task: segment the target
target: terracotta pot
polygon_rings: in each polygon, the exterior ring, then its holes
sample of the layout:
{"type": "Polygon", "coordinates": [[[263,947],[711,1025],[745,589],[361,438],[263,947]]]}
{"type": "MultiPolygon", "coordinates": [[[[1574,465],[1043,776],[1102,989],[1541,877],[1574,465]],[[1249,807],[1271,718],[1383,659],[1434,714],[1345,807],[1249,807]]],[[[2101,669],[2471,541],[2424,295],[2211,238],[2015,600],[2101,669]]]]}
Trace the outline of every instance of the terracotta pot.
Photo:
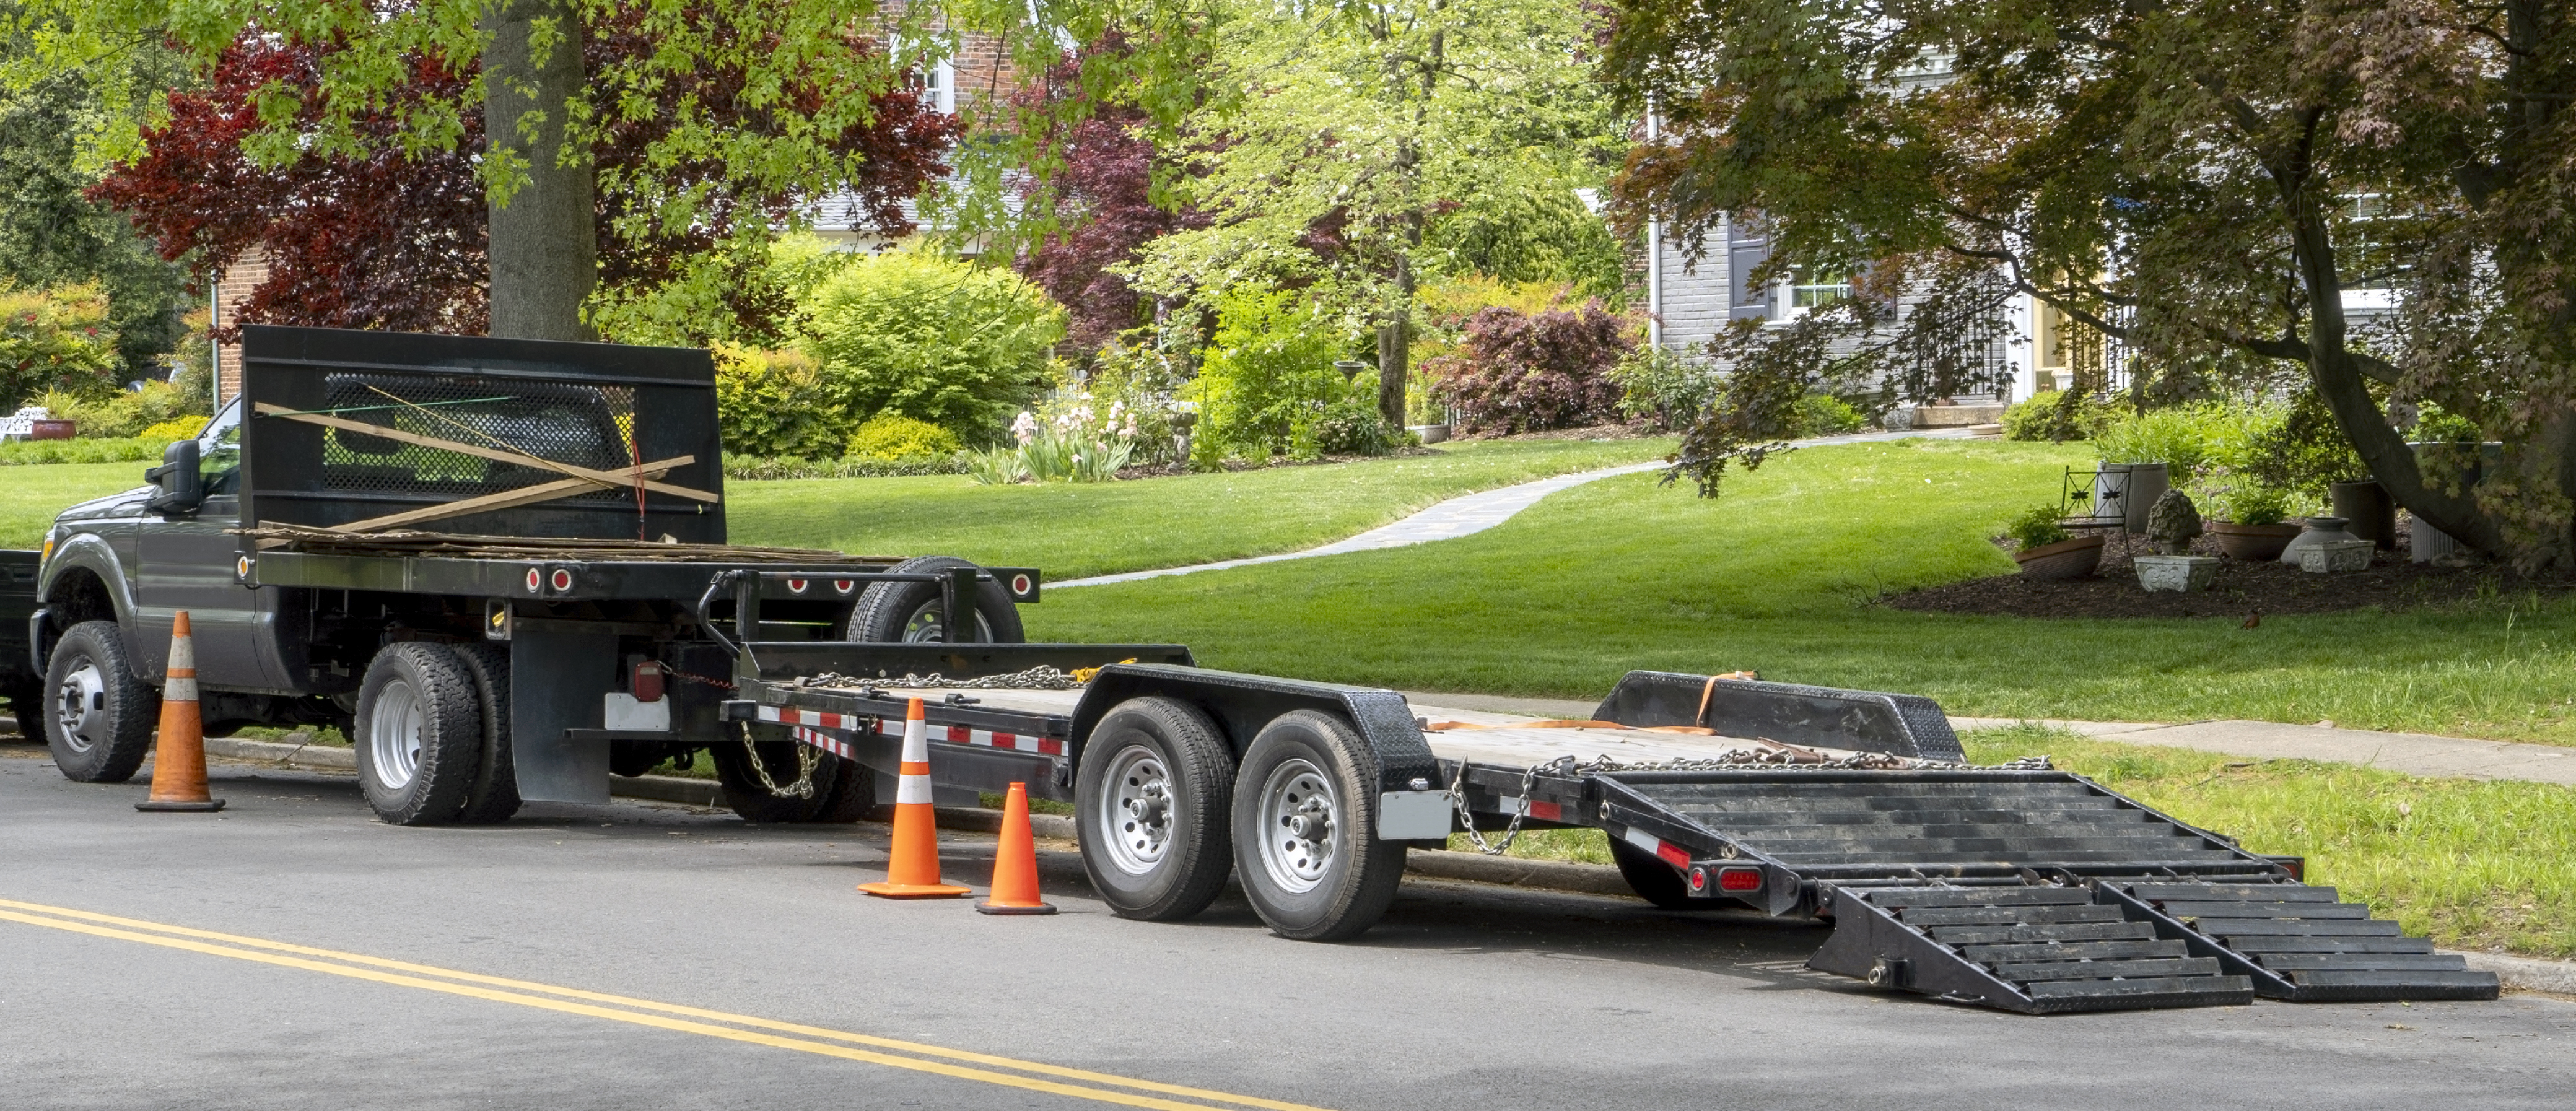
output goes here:
{"type": "Polygon", "coordinates": [[[2283,550],[2302,530],[2302,526],[2295,524],[2243,525],[2227,522],[2209,522],[2205,530],[2216,539],[2222,551],[2228,558],[2252,561],[2271,561],[2279,558],[2283,550]]]}
{"type": "Polygon", "coordinates": [[[2048,580],[2071,579],[2091,576],[2098,567],[2104,547],[2104,536],[2091,535],[2013,553],[2013,557],[2020,565],[2020,573],[2027,578],[2048,580]]]}

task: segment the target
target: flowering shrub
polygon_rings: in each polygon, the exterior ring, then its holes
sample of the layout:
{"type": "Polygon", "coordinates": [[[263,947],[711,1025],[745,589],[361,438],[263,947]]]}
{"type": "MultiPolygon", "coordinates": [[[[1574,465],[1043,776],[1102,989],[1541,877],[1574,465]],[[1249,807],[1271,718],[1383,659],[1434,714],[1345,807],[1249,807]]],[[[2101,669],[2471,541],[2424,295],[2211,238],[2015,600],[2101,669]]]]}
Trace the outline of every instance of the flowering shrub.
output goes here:
{"type": "Polygon", "coordinates": [[[1504,434],[1598,423],[1617,419],[1623,391],[1611,373],[1637,345],[1630,324],[1591,301],[1577,310],[1553,310],[1530,315],[1503,306],[1482,309],[1469,320],[1460,354],[1438,359],[1439,393],[1458,413],[1463,428],[1471,433],[1504,434]]]}
{"type": "Polygon", "coordinates": [[[1134,458],[1138,428],[1136,414],[1114,399],[1105,409],[1094,408],[1094,398],[1087,392],[1069,389],[1060,392],[1045,405],[1046,418],[1025,410],[1011,424],[1015,446],[962,455],[969,474],[979,485],[1056,481],[1109,482],[1134,458]]]}

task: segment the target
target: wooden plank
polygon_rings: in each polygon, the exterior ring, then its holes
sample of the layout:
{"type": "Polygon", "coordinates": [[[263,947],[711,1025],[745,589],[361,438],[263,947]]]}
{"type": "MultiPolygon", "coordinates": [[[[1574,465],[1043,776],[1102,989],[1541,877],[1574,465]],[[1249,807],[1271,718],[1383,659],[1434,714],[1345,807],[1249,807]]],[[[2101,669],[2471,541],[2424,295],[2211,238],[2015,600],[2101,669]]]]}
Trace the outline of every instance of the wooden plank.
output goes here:
{"type": "MultiPolygon", "coordinates": [[[[321,414],[296,411],[271,403],[259,403],[255,408],[261,414],[517,465],[533,465],[553,469],[598,485],[630,488],[636,484],[632,472],[597,470],[548,459],[528,453],[508,451],[426,436],[385,426],[346,420],[321,414]]],[[[721,502],[719,494],[648,480],[643,484],[647,489],[710,503],[721,502]]],[[[677,467],[696,461],[693,455],[644,464],[644,469],[677,467]]]]}
{"type": "MultiPolygon", "coordinates": [[[[416,509],[334,526],[331,531],[343,533],[362,533],[385,530],[418,523],[534,504],[595,491],[598,487],[585,479],[570,478],[416,509]]],[[[648,470],[647,474],[666,474],[668,469],[648,470]]]]}

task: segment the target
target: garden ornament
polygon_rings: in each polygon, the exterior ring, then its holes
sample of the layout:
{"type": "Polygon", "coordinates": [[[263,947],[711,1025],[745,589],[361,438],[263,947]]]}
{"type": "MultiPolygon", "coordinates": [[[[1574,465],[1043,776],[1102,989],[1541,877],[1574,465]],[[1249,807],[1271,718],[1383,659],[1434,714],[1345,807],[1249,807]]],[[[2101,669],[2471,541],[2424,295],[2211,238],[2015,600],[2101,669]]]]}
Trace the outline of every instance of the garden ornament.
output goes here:
{"type": "Polygon", "coordinates": [[[2169,489],[2155,501],[2148,514],[2147,533],[2160,551],[2171,556],[2188,554],[2190,542],[2203,534],[2202,519],[2190,497],[2180,489],[2169,489]]]}

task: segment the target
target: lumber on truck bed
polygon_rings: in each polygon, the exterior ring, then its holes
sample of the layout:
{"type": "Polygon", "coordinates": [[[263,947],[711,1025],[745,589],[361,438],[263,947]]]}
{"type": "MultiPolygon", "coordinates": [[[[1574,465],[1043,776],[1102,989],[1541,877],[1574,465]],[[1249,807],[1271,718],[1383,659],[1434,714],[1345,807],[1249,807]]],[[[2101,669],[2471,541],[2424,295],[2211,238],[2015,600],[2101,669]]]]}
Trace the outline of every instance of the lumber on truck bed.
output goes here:
{"type": "Polygon", "coordinates": [[[494,536],[397,530],[364,534],[286,524],[271,524],[234,531],[267,547],[324,555],[437,557],[498,560],[531,559],[642,562],[833,564],[897,562],[900,557],[861,556],[825,549],[599,539],[494,536]]]}

